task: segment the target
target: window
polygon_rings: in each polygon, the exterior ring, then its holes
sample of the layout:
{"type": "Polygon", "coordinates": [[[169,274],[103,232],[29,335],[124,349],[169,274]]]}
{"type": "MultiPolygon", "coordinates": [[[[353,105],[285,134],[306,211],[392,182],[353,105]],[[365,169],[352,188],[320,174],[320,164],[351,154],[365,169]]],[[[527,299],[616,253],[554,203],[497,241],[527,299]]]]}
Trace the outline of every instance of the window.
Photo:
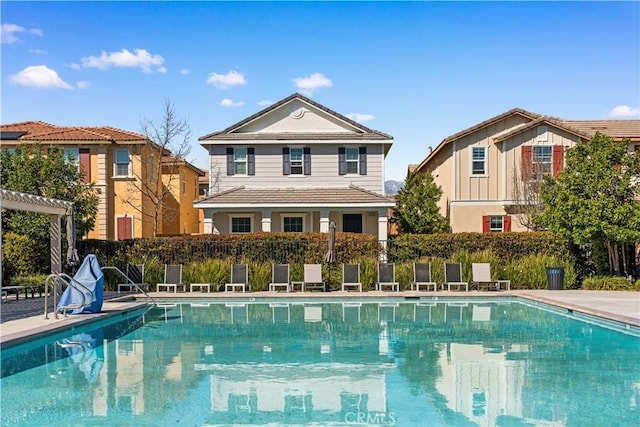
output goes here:
{"type": "Polygon", "coordinates": [[[338,154],[338,159],[339,163],[338,167],[339,171],[339,175],[352,175],[356,174],[363,175],[367,175],[367,152],[366,147],[339,147],[338,154]]]}
{"type": "Polygon", "coordinates": [[[247,148],[236,148],[234,151],[234,175],[247,175],[247,148]]]}
{"type": "Polygon", "coordinates": [[[231,217],[231,233],[251,233],[251,217],[231,217]]]}
{"type": "Polygon", "coordinates": [[[552,146],[532,146],[532,178],[535,180],[542,180],[543,175],[547,174],[551,174],[552,170],[552,146]]]}
{"type": "Polygon", "coordinates": [[[343,214],[343,232],[362,233],[362,214],[343,214]]]}
{"type": "Polygon", "coordinates": [[[291,168],[290,173],[296,175],[303,175],[303,152],[302,148],[290,148],[290,166],[291,168]]]}
{"type": "Polygon", "coordinates": [[[284,216],[283,219],[283,232],[303,232],[304,228],[304,222],[302,216],[284,216]]]}
{"type": "Polygon", "coordinates": [[[283,147],[282,151],[283,155],[283,175],[311,175],[311,164],[310,147],[296,147],[292,148],[288,147],[283,147]]]}
{"type": "Polygon", "coordinates": [[[511,216],[507,215],[486,215],[482,217],[482,233],[495,232],[511,232],[511,216]]]}
{"type": "Polygon", "coordinates": [[[115,156],[115,176],[130,176],[130,162],[129,153],[128,149],[116,149],[115,156]]]}
{"type": "Polygon", "coordinates": [[[491,216],[490,217],[490,227],[489,231],[492,232],[502,232],[503,230],[503,216],[497,216],[493,215],[491,216]]]}
{"type": "Polygon", "coordinates": [[[182,190],[182,194],[185,194],[186,192],[186,183],[187,185],[186,173],[185,171],[181,171],[181,176],[182,190]]]}
{"type": "Polygon", "coordinates": [[[486,147],[472,147],[472,175],[486,175],[486,147]]]}
{"type": "Polygon", "coordinates": [[[64,148],[64,157],[65,161],[69,161],[71,164],[78,165],[79,163],[79,149],[77,148],[64,148]]]}

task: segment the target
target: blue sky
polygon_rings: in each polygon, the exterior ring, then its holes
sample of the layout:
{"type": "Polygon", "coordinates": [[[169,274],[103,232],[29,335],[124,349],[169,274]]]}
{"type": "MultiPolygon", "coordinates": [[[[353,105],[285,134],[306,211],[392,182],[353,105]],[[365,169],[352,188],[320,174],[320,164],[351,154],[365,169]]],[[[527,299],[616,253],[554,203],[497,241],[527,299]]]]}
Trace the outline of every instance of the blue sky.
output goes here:
{"type": "Polygon", "coordinates": [[[82,126],[107,125],[139,133],[142,118],[160,122],[165,99],[171,99],[179,116],[188,119],[193,135],[193,147],[187,159],[201,168],[206,166],[206,153],[196,138],[228,126],[297,91],[369,127],[392,135],[396,139],[386,161],[386,179],[403,180],[409,163],[419,163],[445,137],[515,107],[568,119],[637,119],[640,115],[640,2],[256,2],[1,2],[0,6],[2,29],[1,62],[1,123],[38,120],[57,125],[82,126]]]}

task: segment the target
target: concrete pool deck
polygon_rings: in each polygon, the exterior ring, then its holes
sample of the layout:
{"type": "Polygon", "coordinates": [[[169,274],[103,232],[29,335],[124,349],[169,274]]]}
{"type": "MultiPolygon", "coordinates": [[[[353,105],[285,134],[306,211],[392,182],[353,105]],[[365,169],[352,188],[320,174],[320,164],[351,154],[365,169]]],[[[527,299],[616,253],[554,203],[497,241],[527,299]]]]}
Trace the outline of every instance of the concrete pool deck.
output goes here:
{"type": "MultiPolygon", "coordinates": [[[[229,293],[220,292],[208,293],[197,292],[177,293],[157,292],[149,294],[156,299],[199,299],[206,298],[223,300],[230,298],[314,298],[331,300],[347,297],[352,298],[357,297],[363,300],[390,297],[402,298],[411,297],[464,297],[472,300],[476,298],[493,298],[516,297],[539,302],[607,319],[640,328],[640,292],[593,291],[581,290],[516,290],[496,292],[449,292],[445,291],[431,292],[419,292],[413,291],[393,292],[370,291],[361,293],[335,291],[326,293],[310,292],[277,293],[271,292],[229,293]]],[[[2,302],[0,306],[0,319],[12,318],[13,320],[2,320],[0,327],[0,344],[4,345],[23,342],[45,333],[60,329],[71,328],[85,322],[116,315],[133,310],[146,303],[142,294],[123,294],[122,298],[105,299],[102,313],[79,315],[71,315],[66,318],[60,314],[57,320],[51,312],[48,319],[44,318],[44,298],[35,298],[2,302]]]]}

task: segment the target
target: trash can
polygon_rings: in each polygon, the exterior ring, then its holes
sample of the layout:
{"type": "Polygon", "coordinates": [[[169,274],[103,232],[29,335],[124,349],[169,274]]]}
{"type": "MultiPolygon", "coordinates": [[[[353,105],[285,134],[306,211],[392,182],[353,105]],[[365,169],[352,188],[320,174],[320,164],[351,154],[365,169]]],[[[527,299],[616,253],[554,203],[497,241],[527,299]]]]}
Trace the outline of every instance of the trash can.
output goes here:
{"type": "Polygon", "coordinates": [[[548,290],[563,290],[564,286],[564,267],[547,267],[546,270],[547,276],[548,290]]]}

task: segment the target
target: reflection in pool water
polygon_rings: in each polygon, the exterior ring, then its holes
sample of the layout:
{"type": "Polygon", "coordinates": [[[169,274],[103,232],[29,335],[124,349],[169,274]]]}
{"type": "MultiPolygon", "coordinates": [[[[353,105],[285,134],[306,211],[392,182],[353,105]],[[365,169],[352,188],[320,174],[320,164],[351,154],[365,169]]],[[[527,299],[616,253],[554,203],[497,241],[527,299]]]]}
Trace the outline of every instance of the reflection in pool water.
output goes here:
{"type": "Polygon", "coordinates": [[[2,425],[41,425],[60,422],[72,425],[229,425],[233,424],[314,425],[489,426],[634,425],[640,415],[640,367],[637,363],[640,338],[518,302],[485,302],[457,299],[408,301],[398,300],[330,302],[253,301],[179,303],[165,304],[137,318],[49,339],[44,345],[24,346],[3,351],[1,416],[2,425]]]}

